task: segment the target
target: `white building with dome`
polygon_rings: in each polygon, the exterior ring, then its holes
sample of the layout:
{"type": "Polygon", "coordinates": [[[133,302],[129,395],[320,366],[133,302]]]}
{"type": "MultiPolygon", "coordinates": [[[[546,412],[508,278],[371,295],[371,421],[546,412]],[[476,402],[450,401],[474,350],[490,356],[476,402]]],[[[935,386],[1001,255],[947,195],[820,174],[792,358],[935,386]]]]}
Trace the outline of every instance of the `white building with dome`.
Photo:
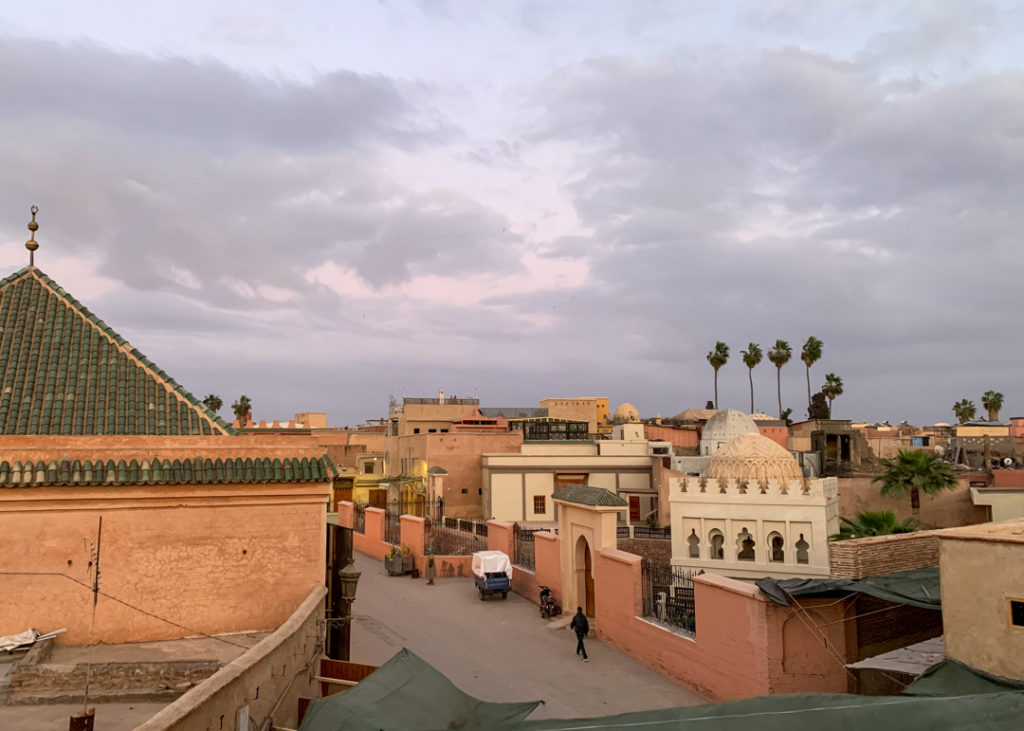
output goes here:
{"type": "Polygon", "coordinates": [[[737,437],[748,434],[759,434],[759,429],[751,416],[741,411],[730,409],[719,411],[707,421],[702,431],[699,446],[699,456],[712,456],[721,446],[737,437]]]}
{"type": "MultiPolygon", "coordinates": [[[[750,579],[771,576],[780,578],[803,577],[825,577],[829,576],[828,537],[839,530],[837,478],[804,479],[801,468],[787,450],[754,429],[741,434],[716,447],[703,476],[672,477],[669,481],[673,565],[732,577],[750,579]]],[[[742,418],[725,417],[711,436],[715,438],[729,430],[745,428],[742,418]]],[[[740,412],[732,412],[751,422],[750,417],[740,412]]]]}

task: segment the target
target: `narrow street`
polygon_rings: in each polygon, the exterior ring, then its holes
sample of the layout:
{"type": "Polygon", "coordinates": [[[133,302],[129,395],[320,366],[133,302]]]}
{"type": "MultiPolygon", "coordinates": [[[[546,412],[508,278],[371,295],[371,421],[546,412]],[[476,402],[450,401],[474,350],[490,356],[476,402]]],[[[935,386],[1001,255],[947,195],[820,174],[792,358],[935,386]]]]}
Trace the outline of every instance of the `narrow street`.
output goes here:
{"type": "Polygon", "coordinates": [[[596,639],[586,640],[590,663],[583,663],[574,656],[576,638],[570,630],[549,630],[532,602],[511,592],[506,601],[497,596],[482,602],[470,579],[439,579],[434,586],[426,586],[426,580],[387,576],[382,562],[356,553],[356,567],[362,572],[353,608],[352,661],[380,665],[405,646],[439,669],[462,690],[488,701],[545,700],[530,718],[573,718],[704,703],[696,693],[664,677],[616,649],[596,639]]]}

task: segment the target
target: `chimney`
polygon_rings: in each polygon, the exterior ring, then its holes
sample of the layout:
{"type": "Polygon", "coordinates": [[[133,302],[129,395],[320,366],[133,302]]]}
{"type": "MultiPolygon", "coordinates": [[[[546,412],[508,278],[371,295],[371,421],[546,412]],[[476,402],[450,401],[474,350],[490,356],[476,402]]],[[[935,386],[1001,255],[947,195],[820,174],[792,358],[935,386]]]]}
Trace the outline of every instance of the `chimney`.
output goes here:
{"type": "Polygon", "coordinates": [[[444,405],[445,401],[444,400],[444,392],[443,390],[439,390],[438,395],[438,401],[439,405],[444,405]]]}

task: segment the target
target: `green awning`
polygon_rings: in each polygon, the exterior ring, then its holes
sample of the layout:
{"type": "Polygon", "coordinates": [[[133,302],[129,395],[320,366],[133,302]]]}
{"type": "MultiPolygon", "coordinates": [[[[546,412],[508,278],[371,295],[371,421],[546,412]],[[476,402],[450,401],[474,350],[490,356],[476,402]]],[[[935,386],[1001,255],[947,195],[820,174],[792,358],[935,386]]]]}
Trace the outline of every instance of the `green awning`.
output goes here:
{"type": "Polygon", "coordinates": [[[631,713],[602,718],[524,721],[515,728],[525,731],[665,731],[679,729],[694,731],[853,731],[863,729],[920,729],[930,731],[941,729],[985,729],[989,731],[1018,731],[1024,718],[1024,692],[1008,692],[985,695],[947,697],[911,697],[861,696],[838,694],[800,694],[767,696],[717,704],[631,713]]]}
{"type": "Polygon", "coordinates": [[[1024,690],[1024,684],[986,674],[954,660],[947,659],[930,667],[902,691],[904,695],[937,697],[942,696],[976,694],[988,694],[1024,690]]]}
{"type": "Polygon", "coordinates": [[[441,731],[449,729],[476,731],[512,729],[539,705],[540,701],[509,703],[486,702],[464,693],[441,673],[415,654],[404,648],[384,665],[349,690],[326,698],[312,700],[298,731],[441,731]]]}
{"type": "Polygon", "coordinates": [[[926,609],[941,610],[939,567],[930,567],[857,580],[841,579],[791,579],[779,580],[768,577],[756,580],[756,586],[778,604],[791,606],[790,598],[825,594],[834,592],[861,593],[892,602],[926,609]]]}

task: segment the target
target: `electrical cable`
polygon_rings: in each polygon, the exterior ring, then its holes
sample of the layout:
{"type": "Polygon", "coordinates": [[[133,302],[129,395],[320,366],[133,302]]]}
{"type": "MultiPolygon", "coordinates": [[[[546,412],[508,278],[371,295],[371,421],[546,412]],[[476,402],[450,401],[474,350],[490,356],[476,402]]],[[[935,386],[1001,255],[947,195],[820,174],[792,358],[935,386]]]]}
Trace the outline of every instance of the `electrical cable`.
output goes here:
{"type": "MultiPolygon", "coordinates": [[[[241,644],[191,628],[141,608],[101,590],[99,595],[135,611],[196,635],[248,650],[250,646],[241,644]]],[[[13,576],[54,576],[67,579],[91,591],[93,590],[91,586],[69,575],[59,572],[20,572],[0,571],[0,575],[13,576]]]]}

